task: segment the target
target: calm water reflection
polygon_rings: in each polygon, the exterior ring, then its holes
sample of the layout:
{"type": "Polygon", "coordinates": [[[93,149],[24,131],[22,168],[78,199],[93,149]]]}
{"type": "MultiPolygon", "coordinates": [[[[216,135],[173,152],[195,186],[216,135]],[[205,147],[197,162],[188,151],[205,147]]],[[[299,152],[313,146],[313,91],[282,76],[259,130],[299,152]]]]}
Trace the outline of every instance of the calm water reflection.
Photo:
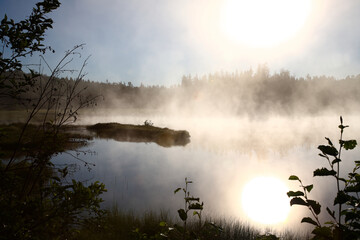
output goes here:
{"type": "MultiPolygon", "coordinates": [[[[298,185],[287,181],[290,174],[295,174],[301,177],[306,184],[315,183],[315,187],[312,193],[313,198],[327,203],[330,207],[332,202],[330,197],[335,194],[327,185],[334,186],[336,181],[312,177],[312,172],[315,168],[326,166],[325,161],[318,156],[317,145],[326,143],[324,137],[328,136],[336,142],[338,135],[338,116],[329,116],[300,118],[302,119],[277,118],[257,120],[243,119],[177,119],[156,117],[152,116],[152,121],[161,127],[166,126],[171,128],[188,130],[191,135],[191,143],[184,147],[164,148],[154,144],[118,142],[113,140],[97,139],[82,150],[89,149],[97,154],[80,154],[81,158],[96,165],[91,171],[66,154],[56,156],[53,161],[60,162],[78,163],[80,170],[76,172],[74,176],[82,180],[94,181],[98,180],[104,183],[109,191],[103,196],[106,206],[111,207],[115,202],[121,209],[131,209],[138,212],[149,210],[168,210],[172,214],[176,214],[176,210],[183,206],[181,195],[173,195],[174,189],[183,186],[185,176],[191,178],[194,182],[189,191],[206,203],[204,214],[221,216],[246,221],[250,221],[244,213],[240,202],[241,192],[245,184],[256,176],[272,176],[281,179],[293,190],[298,185]]],[[[291,209],[287,222],[274,227],[284,227],[299,226],[300,219],[308,213],[298,206],[291,209]]],[[[345,123],[351,125],[344,138],[357,138],[360,134],[359,117],[354,116],[345,118],[345,123]]],[[[352,160],[359,159],[359,150],[344,153],[345,164],[348,171],[352,165],[352,160]]],[[[144,118],[114,117],[110,121],[129,122],[141,123],[144,118]]],[[[102,119],[91,119],[90,121],[107,121],[102,119]]],[[[272,196],[264,196],[264,201],[272,196]]]]}

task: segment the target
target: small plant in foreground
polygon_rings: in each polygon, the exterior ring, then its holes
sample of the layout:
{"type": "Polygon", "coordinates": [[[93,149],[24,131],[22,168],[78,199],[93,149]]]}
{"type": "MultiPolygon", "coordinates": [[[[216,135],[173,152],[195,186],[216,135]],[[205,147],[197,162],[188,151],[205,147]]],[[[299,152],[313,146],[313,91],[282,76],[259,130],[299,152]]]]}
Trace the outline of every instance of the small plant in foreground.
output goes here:
{"type": "Polygon", "coordinates": [[[187,186],[193,182],[191,181],[186,178],[185,179],[185,187],[183,188],[178,188],[174,191],[174,195],[175,194],[181,190],[183,190],[184,194],[184,200],[185,204],[184,209],[180,209],[178,210],[178,214],[180,218],[183,222],[183,229],[179,229],[183,232],[183,239],[186,239],[187,229],[187,224],[188,214],[192,209],[194,217],[196,215],[197,215],[199,219],[199,226],[201,229],[201,211],[202,213],[204,203],[202,202],[200,205],[200,198],[191,196],[187,186]]]}
{"type": "Polygon", "coordinates": [[[318,202],[309,198],[309,194],[313,188],[313,185],[304,185],[298,176],[292,175],[288,179],[300,182],[301,191],[290,191],[286,194],[291,198],[290,205],[300,205],[308,207],[312,217],[304,217],[301,222],[305,222],[314,225],[312,233],[314,235],[313,239],[360,239],[360,176],[359,172],[360,166],[360,161],[355,161],[355,166],[352,172],[348,173],[347,178],[341,178],[340,173],[341,153],[342,149],[351,150],[355,148],[357,144],[356,140],[343,140],[343,130],[349,126],[343,124],[343,120],[340,116],[340,132],[339,147],[337,149],[329,138],[325,138],[329,144],[317,146],[321,153],[318,155],[326,160],[330,168],[323,168],[317,169],[313,172],[313,176],[327,176],[334,177],[336,181],[336,189],[337,193],[333,205],[337,208],[337,212],[326,206],[326,210],[332,219],[322,224],[318,218],[321,211],[321,204],[318,202]]]}
{"type": "Polygon", "coordinates": [[[223,229],[212,222],[205,221],[204,225],[202,222],[202,212],[204,204],[202,201],[200,204],[200,198],[198,197],[190,196],[189,188],[188,187],[193,182],[187,179],[189,178],[185,178],[185,187],[180,187],[175,190],[174,194],[182,190],[184,193],[184,208],[178,209],[178,215],[183,223],[183,225],[181,226],[177,224],[171,225],[164,221],[160,222],[159,225],[162,230],[154,235],[150,236],[141,232],[139,228],[133,230],[138,239],[180,239],[184,240],[189,239],[217,239],[223,230],[223,229]],[[196,224],[192,223],[189,227],[189,214],[191,211],[193,216],[198,216],[198,223],[196,224]]]}

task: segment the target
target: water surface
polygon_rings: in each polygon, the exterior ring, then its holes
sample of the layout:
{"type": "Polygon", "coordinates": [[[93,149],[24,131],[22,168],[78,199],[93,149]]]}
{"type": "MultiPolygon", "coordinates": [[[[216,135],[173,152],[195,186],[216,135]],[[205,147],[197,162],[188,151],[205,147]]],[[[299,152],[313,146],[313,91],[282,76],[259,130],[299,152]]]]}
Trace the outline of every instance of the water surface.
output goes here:
{"type": "MultiPolygon", "coordinates": [[[[75,163],[80,170],[75,173],[76,178],[86,181],[98,180],[105,183],[108,192],[103,195],[105,207],[111,207],[116,203],[119,208],[137,212],[166,210],[175,215],[178,208],[184,207],[181,193],[174,195],[173,191],[178,187],[184,186],[184,178],[188,177],[195,182],[190,187],[190,193],[204,201],[204,215],[225,217],[231,219],[239,219],[246,222],[252,222],[245,214],[241,206],[241,192],[247,182],[258,176],[269,176],[281,179],[294,191],[298,184],[287,180],[290,174],[297,174],[305,184],[315,183],[311,197],[322,202],[325,217],[325,203],[331,206],[335,191],[335,180],[328,178],[312,178],[312,171],[317,168],[326,166],[325,160],[319,157],[317,148],[318,144],[326,144],[325,135],[337,143],[339,119],[336,115],[303,117],[299,118],[273,117],[259,119],[239,118],[207,118],[203,117],[187,118],[153,115],[141,116],[112,116],[101,118],[96,116],[84,119],[82,123],[91,124],[98,122],[116,122],[141,124],[149,117],[156,126],[189,131],[191,136],[191,142],[184,147],[165,148],[153,143],[140,143],[120,142],[109,139],[96,139],[88,146],[80,150],[91,150],[93,154],[80,154],[79,157],[95,165],[90,171],[80,162],[66,154],[57,155],[53,161],[75,163]]],[[[305,208],[292,207],[287,221],[272,227],[279,228],[299,227],[301,218],[309,215],[305,208]]],[[[358,116],[347,116],[343,118],[350,128],[345,130],[344,139],[353,138],[359,140],[360,126],[358,116]]],[[[358,149],[350,152],[344,152],[344,170],[350,170],[354,161],[360,158],[358,149]]],[[[263,195],[264,201],[273,196],[263,195]]]]}

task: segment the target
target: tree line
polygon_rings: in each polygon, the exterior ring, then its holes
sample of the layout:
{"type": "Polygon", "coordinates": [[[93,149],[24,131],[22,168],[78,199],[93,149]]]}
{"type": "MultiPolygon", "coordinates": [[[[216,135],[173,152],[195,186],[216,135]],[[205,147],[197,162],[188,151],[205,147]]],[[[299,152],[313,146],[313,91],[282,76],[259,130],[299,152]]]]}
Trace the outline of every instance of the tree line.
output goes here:
{"type": "MultiPolygon", "coordinates": [[[[88,96],[100,96],[97,103],[99,109],[107,108],[124,109],[138,109],[175,110],[181,113],[229,114],[244,115],[252,115],[272,113],[281,114],[315,114],[334,111],[343,113],[356,112],[360,105],[358,98],[360,94],[360,75],[350,76],[338,80],[331,76],[317,76],[295,77],[285,70],[271,74],[269,68],[265,65],[259,65],[256,71],[250,70],[239,72],[220,72],[199,76],[183,75],[180,84],[168,87],[162,86],[134,86],[131,82],[123,83],[96,82],[88,80],[83,80],[78,84],[84,89],[84,94],[88,96]]],[[[32,98],[38,93],[34,91],[23,94],[22,99],[32,98]]],[[[16,105],[13,98],[9,98],[5,101],[8,107],[12,108],[16,105]]],[[[62,78],[58,80],[66,85],[74,81],[72,78],[62,78]]]]}

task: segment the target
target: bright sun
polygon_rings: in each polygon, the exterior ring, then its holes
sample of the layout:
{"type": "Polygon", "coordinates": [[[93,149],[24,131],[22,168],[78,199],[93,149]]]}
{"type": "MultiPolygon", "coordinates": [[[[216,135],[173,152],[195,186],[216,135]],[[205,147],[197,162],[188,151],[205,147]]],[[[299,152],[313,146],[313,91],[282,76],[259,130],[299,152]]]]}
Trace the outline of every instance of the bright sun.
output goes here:
{"type": "Polygon", "coordinates": [[[286,186],[283,182],[276,178],[270,177],[257,177],[248,182],[244,188],[242,192],[242,206],[246,214],[254,221],[264,224],[274,224],[285,221],[288,215],[290,208],[289,200],[286,194],[288,190],[286,186]]]}
{"type": "Polygon", "coordinates": [[[227,0],[222,11],[221,24],[223,30],[232,40],[255,47],[270,47],[276,45],[289,39],[292,37],[301,29],[310,13],[311,5],[311,0],[227,0]]]}

